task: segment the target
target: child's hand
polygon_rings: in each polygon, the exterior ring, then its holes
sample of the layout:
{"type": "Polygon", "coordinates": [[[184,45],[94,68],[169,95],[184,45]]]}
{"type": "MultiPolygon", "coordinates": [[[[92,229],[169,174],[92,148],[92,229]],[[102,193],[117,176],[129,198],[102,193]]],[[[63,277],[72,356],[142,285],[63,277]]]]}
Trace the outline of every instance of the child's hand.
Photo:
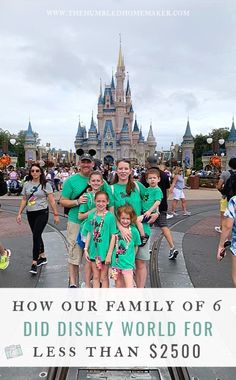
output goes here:
{"type": "Polygon", "coordinates": [[[84,248],[84,253],[86,261],[91,262],[89,256],[87,248],[84,248]]]}
{"type": "Polygon", "coordinates": [[[159,212],[155,212],[157,213],[152,214],[150,220],[149,218],[148,224],[150,224],[154,223],[159,216],[159,212]]]}
{"type": "Polygon", "coordinates": [[[148,218],[149,216],[150,218],[151,212],[152,211],[147,210],[149,211],[146,211],[143,215],[143,216],[148,218]]]}
{"type": "Polygon", "coordinates": [[[110,264],[111,262],[111,254],[107,254],[107,255],[105,259],[105,264],[110,264]]]}

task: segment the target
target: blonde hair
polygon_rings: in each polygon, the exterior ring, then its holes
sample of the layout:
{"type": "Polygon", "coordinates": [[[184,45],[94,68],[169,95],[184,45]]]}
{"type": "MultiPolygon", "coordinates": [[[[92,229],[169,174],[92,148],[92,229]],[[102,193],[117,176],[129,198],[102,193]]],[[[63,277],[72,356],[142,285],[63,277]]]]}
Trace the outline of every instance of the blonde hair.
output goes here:
{"type": "Polygon", "coordinates": [[[174,171],[175,176],[176,175],[180,174],[180,171],[183,171],[183,168],[179,167],[176,167],[174,171]]]}

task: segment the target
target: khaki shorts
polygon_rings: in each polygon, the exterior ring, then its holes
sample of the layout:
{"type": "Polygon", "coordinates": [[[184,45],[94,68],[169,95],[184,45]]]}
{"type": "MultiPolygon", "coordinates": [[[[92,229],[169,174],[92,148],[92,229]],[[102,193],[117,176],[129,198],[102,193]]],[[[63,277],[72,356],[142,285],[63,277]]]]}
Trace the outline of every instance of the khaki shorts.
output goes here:
{"type": "Polygon", "coordinates": [[[80,229],[80,224],[75,223],[68,221],[67,224],[67,232],[68,252],[68,263],[71,264],[76,265],[80,265],[82,260],[83,250],[77,243],[77,236],[80,229]]]}
{"type": "Polygon", "coordinates": [[[228,198],[222,198],[220,201],[220,212],[225,212],[227,207],[228,202],[227,199],[228,198]]]}
{"type": "Polygon", "coordinates": [[[149,261],[150,259],[150,245],[151,235],[150,235],[148,240],[146,244],[142,247],[140,247],[139,246],[138,251],[136,255],[136,259],[138,259],[144,261],[149,261]]]}

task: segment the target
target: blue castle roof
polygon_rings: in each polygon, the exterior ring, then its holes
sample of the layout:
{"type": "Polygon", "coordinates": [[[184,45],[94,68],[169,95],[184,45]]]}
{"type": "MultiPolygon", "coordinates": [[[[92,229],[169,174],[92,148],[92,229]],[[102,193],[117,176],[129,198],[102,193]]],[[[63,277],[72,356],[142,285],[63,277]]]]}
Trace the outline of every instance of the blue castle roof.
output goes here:
{"type": "Polygon", "coordinates": [[[233,118],[231,129],[229,135],[227,139],[227,141],[236,141],[236,132],[234,123],[234,119],[233,118]]]}

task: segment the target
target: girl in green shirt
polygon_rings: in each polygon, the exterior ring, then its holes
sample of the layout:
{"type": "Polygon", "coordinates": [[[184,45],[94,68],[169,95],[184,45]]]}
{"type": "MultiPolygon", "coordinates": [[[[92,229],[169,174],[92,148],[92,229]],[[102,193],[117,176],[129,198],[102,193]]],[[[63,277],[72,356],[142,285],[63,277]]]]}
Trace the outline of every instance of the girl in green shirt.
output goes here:
{"type": "Polygon", "coordinates": [[[99,288],[101,283],[103,288],[109,288],[108,271],[108,267],[105,263],[107,255],[110,256],[114,248],[116,229],[116,223],[114,214],[107,210],[107,207],[109,202],[109,198],[107,193],[103,191],[98,191],[95,195],[95,200],[96,210],[89,215],[85,225],[85,228],[87,232],[84,252],[86,259],[92,262],[93,282],[93,288],[99,288]]]}
{"type": "MultiPolygon", "coordinates": [[[[81,222],[82,221],[80,230],[77,239],[77,244],[81,245],[81,241],[85,243],[85,238],[86,232],[84,227],[87,219],[90,214],[96,209],[95,202],[95,195],[97,191],[99,191],[104,182],[103,180],[102,173],[98,171],[95,171],[90,174],[88,183],[91,187],[91,191],[87,191],[84,195],[85,195],[87,199],[87,203],[82,203],[79,207],[78,218],[81,222]]],[[[86,288],[90,288],[90,282],[92,271],[92,264],[90,261],[86,260],[84,267],[85,277],[85,286],[86,288]]]]}
{"type": "Polygon", "coordinates": [[[111,263],[112,270],[111,273],[112,277],[115,281],[115,286],[118,288],[123,287],[123,283],[126,288],[131,288],[134,286],[133,271],[135,268],[135,257],[139,246],[141,242],[139,233],[134,224],[136,223],[137,217],[132,207],[128,204],[118,208],[116,213],[118,221],[123,228],[129,230],[131,237],[131,241],[126,241],[122,236],[119,231],[116,236],[115,247],[111,255],[110,252],[106,258],[106,263],[111,263]]]}

